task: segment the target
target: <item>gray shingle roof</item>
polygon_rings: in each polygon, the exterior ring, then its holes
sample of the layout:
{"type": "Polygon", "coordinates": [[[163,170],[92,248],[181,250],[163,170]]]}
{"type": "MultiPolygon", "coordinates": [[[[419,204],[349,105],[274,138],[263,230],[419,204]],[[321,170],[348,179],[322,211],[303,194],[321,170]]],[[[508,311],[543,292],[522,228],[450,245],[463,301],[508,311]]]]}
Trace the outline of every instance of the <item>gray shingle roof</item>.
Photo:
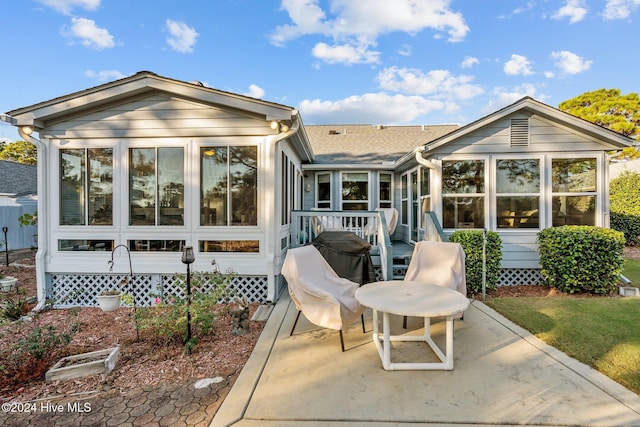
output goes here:
{"type": "Polygon", "coordinates": [[[457,125],[409,126],[377,126],[365,124],[366,125],[304,125],[315,155],[315,163],[380,163],[384,161],[396,161],[417,147],[425,144],[451,132],[461,127],[457,125]]]}
{"type": "Polygon", "coordinates": [[[0,194],[10,194],[14,195],[29,194],[37,194],[37,166],[24,164],[15,162],[0,160],[0,194]]]}

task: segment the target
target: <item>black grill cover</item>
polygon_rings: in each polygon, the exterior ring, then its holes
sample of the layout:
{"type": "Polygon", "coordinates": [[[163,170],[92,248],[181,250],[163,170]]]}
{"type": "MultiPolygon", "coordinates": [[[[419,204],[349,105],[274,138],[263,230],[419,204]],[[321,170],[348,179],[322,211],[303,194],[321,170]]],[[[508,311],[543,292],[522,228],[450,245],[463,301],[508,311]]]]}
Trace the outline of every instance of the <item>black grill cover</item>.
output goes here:
{"type": "Polygon", "coordinates": [[[328,263],[340,277],[348,279],[361,285],[375,281],[375,275],[371,258],[370,253],[371,244],[367,241],[350,232],[344,231],[325,231],[320,233],[312,243],[323,256],[328,263]]]}

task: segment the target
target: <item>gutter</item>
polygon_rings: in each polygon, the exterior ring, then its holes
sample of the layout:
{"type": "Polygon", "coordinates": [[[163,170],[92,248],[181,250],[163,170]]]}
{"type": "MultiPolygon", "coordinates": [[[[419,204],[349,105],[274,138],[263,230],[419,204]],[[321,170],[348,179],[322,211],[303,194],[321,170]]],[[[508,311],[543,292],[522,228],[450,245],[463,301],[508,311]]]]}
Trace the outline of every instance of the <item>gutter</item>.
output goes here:
{"type": "Polygon", "coordinates": [[[31,132],[25,133],[25,126],[18,126],[18,133],[24,140],[29,142],[36,146],[37,150],[37,185],[38,199],[37,206],[39,218],[38,219],[38,248],[35,258],[36,264],[37,304],[33,311],[39,311],[44,308],[46,301],[45,258],[47,254],[48,242],[47,236],[48,218],[42,214],[46,215],[48,204],[48,193],[45,185],[46,177],[48,177],[47,168],[48,163],[46,145],[40,140],[31,136],[31,132]]]}

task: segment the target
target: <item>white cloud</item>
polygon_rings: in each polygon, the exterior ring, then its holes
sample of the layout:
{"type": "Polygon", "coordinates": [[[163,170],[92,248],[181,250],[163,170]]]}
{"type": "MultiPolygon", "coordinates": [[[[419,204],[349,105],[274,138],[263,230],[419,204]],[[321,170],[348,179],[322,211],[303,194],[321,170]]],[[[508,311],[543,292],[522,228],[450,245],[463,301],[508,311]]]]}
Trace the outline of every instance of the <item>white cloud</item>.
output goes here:
{"type": "Polygon", "coordinates": [[[84,46],[95,49],[100,50],[107,48],[111,48],[115,46],[115,44],[112,36],[107,29],[101,28],[96,25],[95,21],[89,19],[72,17],[71,22],[71,27],[69,31],[64,31],[65,35],[70,37],[79,38],[84,46]]]}
{"type": "Polygon", "coordinates": [[[194,28],[190,27],[183,22],[166,19],[166,28],[169,33],[167,38],[167,42],[173,50],[183,53],[189,53],[193,51],[196,40],[199,35],[194,28]]]}
{"type": "Polygon", "coordinates": [[[530,75],[534,73],[531,67],[531,62],[524,56],[516,54],[512,54],[510,60],[505,63],[503,68],[505,73],[508,75],[530,75]]]}
{"type": "Polygon", "coordinates": [[[535,7],[535,1],[530,1],[528,2],[527,2],[526,6],[522,6],[517,8],[513,11],[513,14],[518,14],[530,11],[535,7]]]}
{"type": "Polygon", "coordinates": [[[359,63],[375,63],[379,62],[380,52],[369,50],[367,45],[358,46],[352,45],[342,45],[330,46],[324,43],[317,43],[312,50],[312,55],[321,60],[330,64],[341,63],[347,64],[349,65],[359,63]]]}
{"type": "Polygon", "coordinates": [[[508,89],[500,87],[494,89],[494,96],[482,110],[482,114],[489,114],[507,106],[526,96],[542,101],[548,97],[537,93],[537,90],[535,86],[530,84],[525,84],[520,86],[508,89]]]}
{"type": "Polygon", "coordinates": [[[468,56],[466,56],[461,64],[461,67],[464,68],[470,68],[479,63],[479,59],[474,57],[468,56]]]}
{"type": "Polygon", "coordinates": [[[576,74],[580,73],[589,69],[593,61],[586,60],[579,56],[574,53],[567,51],[559,51],[555,52],[552,52],[551,56],[556,62],[556,66],[561,69],[564,73],[571,74],[576,74]]]}
{"type": "Polygon", "coordinates": [[[447,70],[434,70],[424,73],[419,70],[394,67],[390,67],[382,71],[378,74],[377,79],[382,89],[414,95],[430,95],[439,99],[464,100],[472,98],[484,92],[480,86],[472,84],[473,77],[464,75],[458,76],[454,76],[447,70]]]}
{"type": "Polygon", "coordinates": [[[298,107],[308,123],[320,124],[325,123],[344,123],[345,119],[350,123],[374,123],[397,124],[409,123],[421,116],[434,111],[453,111],[457,107],[442,101],[430,100],[420,96],[391,95],[384,93],[369,93],[363,95],[353,96],[337,101],[305,100],[298,107]]]}
{"type": "Polygon", "coordinates": [[[608,0],[606,4],[602,16],[607,20],[621,19],[625,19],[629,17],[640,5],[640,0],[608,0]]]}
{"type": "Polygon", "coordinates": [[[405,44],[404,43],[397,51],[397,53],[402,56],[411,56],[412,54],[412,46],[405,44]]]}
{"type": "MultiPolygon", "coordinates": [[[[319,0],[282,0],[282,9],[288,13],[292,23],[278,26],[270,36],[272,44],[283,47],[287,42],[306,35],[318,34],[333,38],[334,49],[344,49],[347,45],[359,51],[378,56],[378,52],[370,52],[367,48],[376,44],[376,40],[379,35],[395,32],[403,32],[414,34],[427,29],[435,30],[438,34],[447,33],[449,42],[457,42],[463,40],[469,31],[462,15],[449,9],[450,0],[419,0],[396,2],[385,0],[330,0],[328,10],[332,14],[330,18],[322,8],[319,0]]],[[[324,57],[317,56],[321,59],[327,58],[336,63],[340,55],[328,54],[324,57]]],[[[360,62],[371,62],[370,55],[361,56],[360,62]]],[[[328,43],[322,43],[320,49],[327,51],[328,43]]],[[[347,56],[347,63],[351,63],[352,56],[347,56]]]]}
{"type": "Polygon", "coordinates": [[[91,11],[96,10],[100,6],[101,0],[37,0],[38,2],[55,10],[61,13],[66,15],[70,15],[73,9],[77,7],[82,9],[91,11]]]}
{"type": "Polygon", "coordinates": [[[557,11],[551,18],[560,20],[566,17],[570,18],[569,19],[569,23],[572,24],[580,21],[584,19],[588,11],[588,10],[585,6],[585,0],[567,0],[566,4],[557,11]]]}
{"type": "Polygon", "coordinates": [[[103,70],[99,71],[87,70],[85,72],[85,76],[95,79],[101,82],[105,82],[120,79],[128,76],[116,70],[103,70]]]}
{"type": "Polygon", "coordinates": [[[265,94],[265,91],[260,86],[253,84],[252,83],[249,87],[249,91],[244,93],[245,96],[247,96],[259,99],[263,98],[265,94]]]}

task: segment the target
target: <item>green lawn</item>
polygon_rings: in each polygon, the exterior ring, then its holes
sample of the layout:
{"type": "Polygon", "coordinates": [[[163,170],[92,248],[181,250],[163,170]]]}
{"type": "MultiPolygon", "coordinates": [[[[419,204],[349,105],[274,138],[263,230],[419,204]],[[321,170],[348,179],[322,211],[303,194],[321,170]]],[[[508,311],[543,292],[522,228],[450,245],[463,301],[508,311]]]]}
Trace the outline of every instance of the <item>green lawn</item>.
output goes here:
{"type": "MultiPolygon", "coordinates": [[[[594,368],[633,391],[640,394],[640,298],[613,298],[601,297],[593,298],[549,297],[510,297],[487,300],[486,304],[548,344],[553,346],[574,358],[594,368]]],[[[629,260],[625,263],[624,275],[631,279],[634,286],[640,285],[640,262],[629,260]]]]}

